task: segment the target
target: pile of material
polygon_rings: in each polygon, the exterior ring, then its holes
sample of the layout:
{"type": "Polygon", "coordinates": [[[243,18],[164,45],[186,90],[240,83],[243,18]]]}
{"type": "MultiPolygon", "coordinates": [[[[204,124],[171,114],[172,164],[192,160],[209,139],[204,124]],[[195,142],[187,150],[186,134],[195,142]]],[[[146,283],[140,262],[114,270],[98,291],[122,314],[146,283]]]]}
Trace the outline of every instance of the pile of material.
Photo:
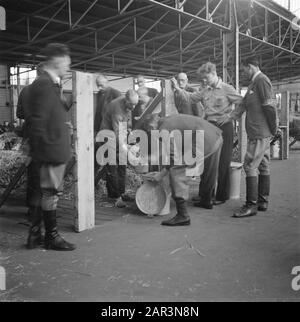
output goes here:
{"type": "Polygon", "coordinates": [[[21,149],[22,143],[22,138],[18,137],[15,132],[6,132],[0,135],[0,151],[5,150],[9,150],[18,151],[21,149]]]}
{"type": "MultiPolygon", "coordinates": [[[[22,163],[26,160],[26,156],[20,148],[18,151],[14,150],[2,150],[0,154],[0,194],[2,194],[10,182],[12,178],[16,173],[20,167],[22,163]]],[[[129,195],[134,196],[136,191],[142,182],[142,176],[135,172],[134,168],[130,167],[127,170],[126,191],[129,195]]],[[[64,190],[63,194],[62,199],[69,200],[74,200],[74,177],[72,173],[71,173],[66,176],[64,184],[64,190]]],[[[26,176],[24,175],[20,180],[12,192],[13,197],[21,198],[25,199],[26,185],[26,176]]],[[[95,191],[95,198],[96,202],[105,200],[107,197],[106,185],[105,180],[101,179],[95,191]]]]}
{"type": "MultiPolygon", "coordinates": [[[[11,179],[17,171],[21,165],[26,159],[26,156],[21,152],[23,151],[6,150],[2,150],[0,154],[0,188],[3,188],[2,189],[7,187],[11,179]]],[[[16,187],[17,189],[20,188],[21,190],[25,190],[25,177],[23,177],[18,183],[16,187]]]]}

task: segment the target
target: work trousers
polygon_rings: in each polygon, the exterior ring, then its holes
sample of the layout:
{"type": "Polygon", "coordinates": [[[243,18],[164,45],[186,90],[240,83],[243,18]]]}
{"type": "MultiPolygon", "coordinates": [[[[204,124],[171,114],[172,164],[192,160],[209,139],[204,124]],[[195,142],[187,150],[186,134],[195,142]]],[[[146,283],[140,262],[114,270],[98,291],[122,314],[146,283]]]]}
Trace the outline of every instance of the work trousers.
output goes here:
{"type": "Polygon", "coordinates": [[[106,165],[106,181],[107,193],[109,198],[118,198],[122,196],[125,192],[126,172],[126,165],[106,165]]]}
{"type": "Polygon", "coordinates": [[[201,176],[199,190],[199,195],[204,202],[207,203],[213,202],[212,201],[213,196],[214,198],[214,194],[216,186],[218,173],[219,163],[221,150],[222,148],[222,144],[219,144],[219,145],[216,151],[209,156],[205,158],[204,163],[204,168],[203,172],[201,176]]]}
{"type": "Polygon", "coordinates": [[[43,211],[51,211],[56,210],[59,197],[62,193],[63,189],[63,182],[66,165],[64,164],[55,165],[46,163],[42,163],[40,166],[40,178],[41,196],[42,194],[41,202],[41,206],[43,211]]]}
{"type": "Polygon", "coordinates": [[[26,198],[27,206],[29,207],[36,208],[40,206],[41,200],[40,176],[39,169],[40,171],[39,163],[33,160],[32,160],[28,166],[27,169],[27,185],[26,198]]]}
{"type": "Polygon", "coordinates": [[[258,139],[248,140],[247,151],[245,157],[243,166],[247,177],[253,177],[257,176],[259,171],[259,175],[270,175],[270,138],[264,138],[262,139],[258,139]]]}
{"type": "Polygon", "coordinates": [[[218,170],[218,177],[217,188],[215,198],[216,200],[225,201],[229,199],[230,183],[230,167],[232,156],[233,144],[234,130],[233,126],[233,122],[228,122],[220,126],[213,124],[218,127],[222,130],[223,143],[222,148],[220,154],[220,160],[218,170]]]}
{"type": "Polygon", "coordinates": [[[172,198],[175,200],[177,199],[181,199],[188,200],[189,194],[189,180],[187,176],[186,177],[186,172],[187,166],[183,165],[181,166],[176,166],[170,167],[169,172],[170,185],[172,194],[172,198]]]}

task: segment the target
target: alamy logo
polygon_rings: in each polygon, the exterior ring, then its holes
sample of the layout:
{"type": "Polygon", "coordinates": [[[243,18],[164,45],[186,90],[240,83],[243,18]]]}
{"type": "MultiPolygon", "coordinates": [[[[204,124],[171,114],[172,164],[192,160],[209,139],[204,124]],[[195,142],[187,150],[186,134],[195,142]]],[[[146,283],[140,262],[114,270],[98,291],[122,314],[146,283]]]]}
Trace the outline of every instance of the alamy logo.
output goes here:
{"type": "Polygon", "coordinates": [[[182,131],[176,130],[171,131],[163,130],[153,130],[149,133],[142,130],[134,130],[128,134],[127,126],[127,122],[120,122],[116,131],[108,130],[100,130],[96,137],[96,142],[101,144],[96,153],[96,159],[98,164],[102,166],[107,164],[112,165],[127,165],[128,163],[134,166],[141,165],[178,165],[193,166],[204,161],[204,130],[199,130],[195,131],[189,130],[182,131]]]}
{"type": "Polygon", "coordinates": [[[295,276],[292,281],[291,286],[294,291],[299,291],[300,289],[300,266],[297,266],[293,267],[291,274],[295,276]]]}
{"type": "Polygon", "coordinates": [[[6,30],[6,12],[4,7],[0,6],[0,30],[6,30]]]}

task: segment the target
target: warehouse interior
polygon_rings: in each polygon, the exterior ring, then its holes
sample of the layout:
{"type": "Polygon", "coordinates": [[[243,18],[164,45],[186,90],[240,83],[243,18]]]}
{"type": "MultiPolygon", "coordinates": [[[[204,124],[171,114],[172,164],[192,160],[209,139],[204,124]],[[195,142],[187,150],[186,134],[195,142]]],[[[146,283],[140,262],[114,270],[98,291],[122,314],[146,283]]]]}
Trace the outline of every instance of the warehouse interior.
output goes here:
{"type": "MultiPolygon", "coordinates": [[[[276,93],[282,137],[277,151],[273,148],[272,170],[274,174],[272,186],[272,210],[264,215],[234,222],[230,215],[245,196],[245,179],[242,175],[240,200],[232,200],[221,209],[217,209],[213,214],[208,210],[199,211],[191,208],[193,224],[190,228],[182,227],[175,231],[158,226],[161,218],[142,216],[133,205],[121,210],[112,208],[101,198],[102,190],[96,187],[93,199],[93,224],[85,226],[80,234],[74,234],[73,201],[67,198],[60,203],[59,221],[64,233],[80,245],[75,254],[49,254],[43,250],[27,252],[23,244],[28,228],[25,217],[26,209],[23,199],[13,193],[0,208],[0,265],[7,270],[7,290],[0,293],[0,301],[208,301],[299,301],[299,294],[291,288],[292,268],[299,265],[299,178],[300,134],[292,127],[300,117],[300,34],[299,18],[291,9],[271,0],[55,0],[46,2],[41,0],[0,0],[0,6],[5,9],[6,25],[0,32],[0,124],[19,122],[16,116],[17,100],[22,89],[36,78],[36,66],[45,59],[41,51],[49,42],[66,43],[71,51],[71,72],[63,81],[64,94],[72,101],[79,75],[91,75],[93,102],[88,106],[94,110],[97,88],[95,80],[98,73],[107,74],[112,85],[123,93],[137,86],[136,77],[143,74],[149,86],[165,94],[165,82],[180,72],[185,72],[194,86],[198,86],[196,69],[208,60],[216,64],[218,74],[226,82],[243,92],[249,83],[241,72],[241,61],[253,55],[258,57],[264,73],[268,75],[276,93]]],[[[236,123],[237,161],[242,162],[246,151],[245,118],[236,123]]],[[[80,121],[79,99],[69,114],[74,126],[80,121]]],[[[192,182],[192,192],[197,190],[197,182],[192,182]]],[[[5,189],[6,181],[1,187],[1,194],[5,189]]]]}

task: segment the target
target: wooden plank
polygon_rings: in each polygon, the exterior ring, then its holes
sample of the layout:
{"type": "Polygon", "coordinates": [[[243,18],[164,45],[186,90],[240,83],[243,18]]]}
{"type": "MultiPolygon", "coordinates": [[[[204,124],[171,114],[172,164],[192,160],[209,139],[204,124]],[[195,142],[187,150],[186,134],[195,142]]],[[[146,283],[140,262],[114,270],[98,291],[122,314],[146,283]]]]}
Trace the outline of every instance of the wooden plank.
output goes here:
{"type": "Polygon", "coordinates": [[[134,127],[134,129],[139,129],[142,123],[144,122],[146,115],[150,114],[156,110],[158,105],[160,104],[163,98],[163,94],[161,91],[153,100],[145,110],[138,121],[136,123],[134,127]]]}
{"type": "Polygon", "coordinates": [[[75,115],[74,138],[76,158],[75,171],[75,178],[76,178],[74,187],[75,193],[74,203],[75,215],[75,230],[78,232],[95,227],[95,213],[94,190],[94,149],[93,126],[93,75],[91,74],[80,72],[73,72],[72,78],[74,109],[75,115]]]}
{"type": "Polygon", "coordinates": [[[178,114],[178,111],[175,105],[174,95],[174,91],[171,82],[171,80],[164,80],[162,84],[163,86],[163,92],[164,98],[163,105],[162,109],[164,116],[175,115],[173,114],[178,114]]]}
{"type": "Polygon", "coordinates": [[[238,131],[239,152],[238,156],[239,158],[239,162],[243,163],[244,159],[247,149],[247,135],[245,125],[245,119],[246,117],[245,112],[240,119],[237,121],[239,122],[238,131]]]}
{"type": "Polygon", "coordinates": [[[281,104],[280,123],[280,127],[281,125],[283,130],[282,147],[282,158],[284,159],[288,159],[289,157],[289,104],[290,94],[288,91],[281,93],[281,104]]]}

